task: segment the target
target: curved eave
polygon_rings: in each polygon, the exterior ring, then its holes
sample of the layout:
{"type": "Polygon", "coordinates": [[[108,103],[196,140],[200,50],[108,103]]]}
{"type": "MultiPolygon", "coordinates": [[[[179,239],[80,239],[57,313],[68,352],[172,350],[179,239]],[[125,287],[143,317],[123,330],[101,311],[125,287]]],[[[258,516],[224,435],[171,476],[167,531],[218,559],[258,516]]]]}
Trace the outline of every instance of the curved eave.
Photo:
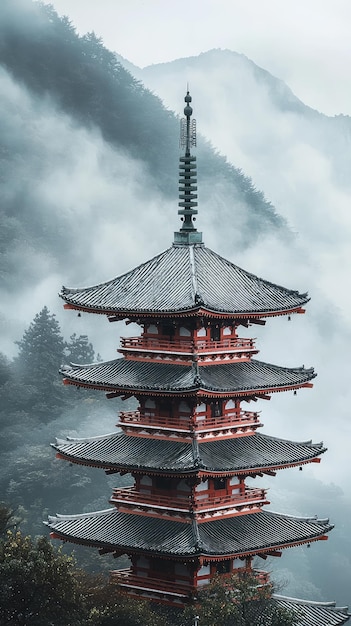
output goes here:
{"type": "Polygon", "coordinates": [[[254,556],[326,539],[326,535],[333,527],[328,520],[319,520],[315,518],[296,518],[267,511],[201,523],[172,521],[123,513],[112,510],[76,516],[58,516],[50,518],[47,524],[56,538],[84,545],[90,545],[105,551],[129,554],[159,555],[168,557],[189,559],[202,558],[215,559],[254,556]]]}
{"type": "Polygon", "coordinates": [[[60,295],[68,307],[76,310],[104,314],[112,319],[150,317],[196,317],[203,315],[215,318],[241,319],[258,318],[302,312],[302,308],[309,300],[308,294],[289,289],[261,278],[239,267],[201,244],[174,245],[158,255],[124,274],[116,277],[109,281],[85,288],[69,288],[63,287],[60,295]]]}
{"type": "Polygon", "coordinates": [[[312,463],[320,463],[319,456],[326,451],[326,447],[317,454],[306,459],[281,463],[238,469],[213,470],[202,466],[195,466],[184,470],[178,469],[170,470],[172,469],[161,470],[155,467],[134,465],[119,464],[115,464],[79,457],[62,452],[53,444],[50,445],[57,451],[56,458],[80,465],[102,469],[108,473],[130,473],[143,475],[147,472],[150,475],[185,478],[190,476],[217,477],[226,477],[230,476],[249,475],[256,476],[294,467],[298,467],[312,463]]]}
{"type": "Polygon", "coordinates": [[[327,449],[322,443],[314,444],[310,442],[296,442],[258,434],[253,435],[249,438],[229,439],[220,441],[203,442],[195,449],[192,444],[173,441],[141,439],[120,433],[97,438],[57,440],[52,446],[57,452],[58,457],[74,463],[101,468],[108,472],[133,473],[174,476],[215,476],[256,475],[320,461],[320,457],[327,449]]]}
{"type": "MultiPolygon", "coordinates": [[[[173,557],[175,559],[193,560],[195,558],[203,558],[209,561],[218,561],[224,558],[228,559],[264,555],[268,556],[272,553],[278,551],[308,544],[318,541],[328,540],[328,536],[324,533],[319,533],[314,536],[311,536],[305,539],[282,543],[272,543],[271,545],[250,550],[242,550],[231,552],[209,554],[208,552],[203,551],[199,548],[190,554],[186,553],[168,554],[170,553],[160,550],[151,550],[120,545],[104,543],[87,539],[80,539],[64,533],[53,530],[50,534],[51,539],[56,539],[78,545],[93,547],[106,552],[116,553],[119,555],[125,554],[130,555],[139,555],[173,557]]],[[[330,532],[334,527],[332,524],[326,532],[330,532]]]]}
{"type": "Polygon", "coordinates": [[[305,369],[304,367],[288,368],[253,360],[247,362],[216,364],[203,368],[183,365],[133,361],[121,358],[115,360],[96,364],[64,366],[61,370],[65,384],[102,390],[113,395],[151,395],[155,396],[230,397],[265,396],[271,393],[313,386],[310,381],[316,376],[313,368],[305,369]]]}
{"type": "MultiPolygon", "coordinates": [[[[79,387],[104,391],[110,394],[118,396],[124,394],[141,396],[145,395],[150,396],[175,397],[179,396],[184,397],[223,398],[230,397],[265,396],[268,394],[304,388],[310,388],[313,386],[309,381],[286,385],[277,385],[257,388],[253,387],[242,390],[238,390],[226,389],[222,391],[196,386],[185,389],[174,389],[170,390],[156,389],[149,387],[138,387],[110,385],[102,383],[90,383],[66,376],[63,380],[64,385],[71,385],[79,387]]],[[[310,380],[316,376],[315,374],[310,380]]]]}
{"type": "Polygon", "coordinates": [[[215,319],[236,319],[241,320],[257,319],[295,314],[304,314],[306,310],[302,307],[311,299],[307,297],[298,305],[294,307],[260,310],[238,310],[230,311],[210,309],[203,306],[195,306],[191,308],[165,310],[143,309],[141,308],[136,310],[111,308],[106,307],[86,306],[81,305],[66,297],[62,294],[58,294],[65,302],[64,308],[68,310],[74,310],[80,312],[106,315],[110,321],[124,320],[125,319],[136,320],[146,318],[162,319],[163,318],[199,318],[203,317],[215,319]]]}
{"type": "Polygon", "coordinates": [[[348,611],[348,607],[337,607],[335,602],[322,602],[310,601],[303,599],[292,598],[275,594],[271,597],[281,608],[294,612],[296,619],[296,626],[325,626],[339,626],[346,623],[351,616],[348,611]]]}

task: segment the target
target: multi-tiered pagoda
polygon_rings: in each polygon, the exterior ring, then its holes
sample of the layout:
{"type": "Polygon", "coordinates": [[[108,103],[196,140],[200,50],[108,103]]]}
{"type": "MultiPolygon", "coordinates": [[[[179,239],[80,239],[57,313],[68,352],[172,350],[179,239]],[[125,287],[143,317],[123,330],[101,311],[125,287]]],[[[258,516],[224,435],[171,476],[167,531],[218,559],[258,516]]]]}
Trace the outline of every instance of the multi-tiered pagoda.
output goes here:
{"type": "Polygon", "coordinates": [[[243,270],[207,248],[194,225],[197,204],[196,157],[191,155],[191,148],[196,140],[189,92],[185,99],[182,139],[185,153],[180,159],[180,211],[182,224],[170,248],[129,272],[110,281],[90,288],[62,290],[66,309],[106,315],[110,321],[135,322],[141,328],[139,336],[123,338],[119,350],[122,356],[116,360],[85,365],[68,365],[62,369],[65,384],[103,390],[109,398],[135,398],[138,406],[135,411],[121,411],[118,432],[92,438],[60,440],[54,445],[58,456],[71,462],[104,469],[108,473],[130,474],[130,486],[114,488],[108,509],[87,514],[50,516],[49,523],[53,537],[98,548],[101,553],[125,554],[130,558],[130,569],[112,571],[112,578],[131,595],[181,606],[218,573],[224,575],[245,571],[254,573],[260,582],[268,582],[268,573],[253,569],[253,557],[280,556],[283,549],[324,539],[333,526],[325,519],[296,517],[269,511],[266,491],[263,486],[248,487],[246,479],[274,475],[278,470],[319,461],[325,447],[320,443],[289,441],[261,433],[260,412],[251,409],[275,393],[313,387],[314,370],[301,367],[289,368],[256,360],[258,351],[254,339],[240,336],[240,328],[265,323],[267,318],[303,313],[309,296],[271,283],[243,270]]]}

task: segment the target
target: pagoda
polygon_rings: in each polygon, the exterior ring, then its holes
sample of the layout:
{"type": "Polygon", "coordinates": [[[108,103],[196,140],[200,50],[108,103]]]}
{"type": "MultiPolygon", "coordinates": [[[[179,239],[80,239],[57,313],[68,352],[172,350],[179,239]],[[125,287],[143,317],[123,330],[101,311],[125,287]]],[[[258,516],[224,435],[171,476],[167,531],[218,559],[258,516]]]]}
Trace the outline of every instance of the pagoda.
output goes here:
{"type": "Polygon", "coordinates": [[[129,595],[181,607],[217,574],[225,577],[238,572],[250,572],[261,585],[269,582],[269,574],[254,567],[254,557],[280,556],[284,549],[325,539],[332,526],[328,520],[315,517],[296,517],[267,510],[267,489],[247,485],[249,479],[275,475],[278,470],[318,462],[326,448],[320,443],[291,441],[261,433],[260,411],[251,409],[278,392],[310,388],[316,374],[312,368],[279,366],[258,360],[255,339],[241,337],[239,328],[265,324],[267,318],[303,313],[308,296],[264,280],[240,268],[206,247],[194,224],[197,208],[197,188],[196,159],[191,153],[196,141],[195,121],[192,117],[191,96],[186,94],[181,136],[183,150],[179,165],[179,209],[182,225],[167,250],[123,275],[93,287],[73,289],[64,287],[61,293],[66,309],[105,315],[109,321],[135,322],[140,328],[140,336],[122,338],[119,350],[121,356],[115,360],[84,365],[71,364],[61,368],[65,384],[104,391],[109,398],[135,398],[136,410],[120,412],[118,430],[110,434],[90,438],[59,440],[53,445],[59,458],[75,463],[104,469],[108,474],[130,475],[130,486],[114,488],[108,509],[89,513],[49,517],[51,537],[97,548],[102,553],[129,556],[130,568],[111,572],[112,579],[129,595]]]}

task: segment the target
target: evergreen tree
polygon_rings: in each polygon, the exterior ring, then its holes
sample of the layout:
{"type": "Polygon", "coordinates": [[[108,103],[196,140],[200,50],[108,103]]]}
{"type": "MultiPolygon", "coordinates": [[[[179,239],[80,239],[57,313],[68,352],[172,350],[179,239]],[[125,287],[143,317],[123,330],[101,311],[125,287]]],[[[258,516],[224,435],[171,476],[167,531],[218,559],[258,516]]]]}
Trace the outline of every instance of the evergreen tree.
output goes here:
{"type": "Polygon", "coordinates": [[[4,537],[9,530],[17,529],[21,521],[21,519],[18,515],[15,510],[3,502],[0,502],[0,537],[4,537]]]}
{"type": "Polygon", "coordinates": [[[83,618],[85,613],[83,600],[75,573],[74,560],[69,556],[63,555],[60,549],[55,549],[47,539],[42,536],[35,540],[18,532],[8,531],[6,539],[0,543],[0,623],[15,626],[48,626],[77,626],[86,622],[83,618]]]}
{"type": "Polygon", "coordinates": [[[36,412],[38,417],[49,419],[58,411],[62,410],[64,399],[64,389],[58,371],[65,360],[65,342],[61,334],[60,327],[55,315],[51,314],[46,305],[35,317],[20,341],[16,342],[19,347],[19,353],[14,362],[16,374],[22,384],[27,389],[23,390],[26,397],[26,405],[24,409],[31,413],[36,412]]]}
{"type": "Polygon", "coordinates": [[[95,354],[92,343],[90,343],[87,335],[81,335],[77,336],[75,332],[70,338],[70,343],[67,343],[66,352],[66,357],[69,362],[78,364],[91,363],[95,361],[95,354]]]}
{"type": "Polygon", "coordinates": [[[2,353],[0,353],[0,387],[1,387],[10,379],[11,375],[11,368],[10,363],[6,356],[2,353]]]}
{"type": "Polygon", "coordinates": [[[255,577],[249,574],[242,574],[224,578],[219,576],[213,579],[211,583],[200,592],[196,606],[185,609],[185,613],[189,618],[197,614],[199,618],[199,623],[204,626],[294,626],[297,622],[296,617],[293,613],[278,606],[272,597],[272,585],[258,586],[255,577]]]}

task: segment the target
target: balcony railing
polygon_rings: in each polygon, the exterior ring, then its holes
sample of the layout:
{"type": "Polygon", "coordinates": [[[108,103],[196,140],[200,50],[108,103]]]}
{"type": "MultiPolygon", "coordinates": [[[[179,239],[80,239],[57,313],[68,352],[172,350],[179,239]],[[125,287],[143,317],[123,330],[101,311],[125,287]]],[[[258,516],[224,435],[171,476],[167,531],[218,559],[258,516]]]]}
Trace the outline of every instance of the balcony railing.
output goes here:
{"type": "MultiPolygon", "coordinates": [[[[126,587],[132,591],[138,592],[147,591],[155,593],[166,594],[174,596],[186,597],[196,592],[196,588],[193,582],[182,577],[175,575],[173,579],[166,579],[163,573],[161,578],[155,578],[147,576],[136,575],[131,573],[130,569],[122,569],[120,570],[115,570],[111,572],[111,581],[122,587],[126,587]]],[[[235,573],[242,574],[246,572],[256,578],[258,586],[268,585],[270,581],[269,573],[261,570],[247,570],[243,569],[227,574],[222,574],[221,577],[230,579],[235,573]]]]}
{"type": "Polygon", "coordinates": [[[247,488],[243,494],[234,493],[227,495],[221,495],[209,497],[203,497],[203,492],[198,492],[193,496],[178,495],[174,492],[170,495],[166,495],[155,490],[151,493],[146,493],[135,489],[135,487],[114,488],[110,502],[116,504],[126,504],[168,510],[185,512],[192,511],[201,513],[206,511],[217,510],[240,507],[251,504],[263,504],[266,500],[266,490],[262,489],[253,489],[247,488]]]}
{"type": "Polygon", "coordinates": [[[223,430],[224,428],[237,427],[260,426],[259,412],[245,411],[227,413],[214,417],[208,417],[203,419],[197,416],[197,420],[190,416],[186,418],[180,416],[176,417],[163,416],[159,415],[144,414],[139,411],[124,411],[119,413],[120,424],[131,426],[140,427],[144,426],[150,428],[156,429],[175,430],[181,432],[207,432],[213,430],[223,430]]]}
{"type": "Polygon", "coordinates": [[[148,591],[176,596],[187,597],[194,591],[194,587],[191,584],[190,579],[187,583],[185,580],[178,582],[178,578],[175,574],[175,578],[167,580],[163,574],[158,578],[154,578],[147,576],[139,576],[131,573],[130,569],[125,569],[121,570],[115,570],[111,572],[111,581],[122,587],[127,587],[136,591],[148,591]]]}
{"type": "Polygon", "coordinates": [[[186,339],[170,341],[170,340],[140,336],[134,337],[121,338],[121,350],[127,350],[144,351],[167,352],[174,354],[182,354],[205,353],[211,354],[221,352],[250,352],[255,351],[255,344],[253,339],[249,338],[233,338],[223,339],[219,341],[209,340],[196,340],[186,339]]]}

